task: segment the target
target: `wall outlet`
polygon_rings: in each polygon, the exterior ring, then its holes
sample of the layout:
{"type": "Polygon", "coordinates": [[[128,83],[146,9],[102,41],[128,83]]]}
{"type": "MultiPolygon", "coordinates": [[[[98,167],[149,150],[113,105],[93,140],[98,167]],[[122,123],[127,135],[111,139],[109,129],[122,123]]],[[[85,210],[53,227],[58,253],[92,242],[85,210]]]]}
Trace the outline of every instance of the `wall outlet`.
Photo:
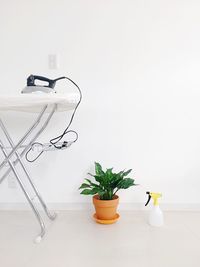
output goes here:
{"type": "Polygon", "coordinates": [[[13,175],[9,175],[7,178],[8,183],[8,187],[10,188],[14,188],[13,189],[17,187],[16,180],[16,179],[13,175]]]}

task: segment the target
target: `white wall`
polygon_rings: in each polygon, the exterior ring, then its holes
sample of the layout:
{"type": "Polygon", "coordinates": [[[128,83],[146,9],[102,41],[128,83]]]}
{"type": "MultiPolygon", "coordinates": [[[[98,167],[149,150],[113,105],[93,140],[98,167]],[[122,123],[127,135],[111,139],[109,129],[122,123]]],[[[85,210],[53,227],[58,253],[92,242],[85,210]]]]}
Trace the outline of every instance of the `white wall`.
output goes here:
{"type": "MultiPolygon", "coordinates": [[[[53,203],[90,202],[90,197],[80,196],[77,189],[88,171],[93,167],[93,162],[98,161],[107,167],[115,166],[117,171],[124,168],[133,168],[135,178],[139,186],[120,194],[122,202],[142,202],[146,199],[145,190],[163,191],[163,203],[200,203],[199,187],[200,183],[200,83],[199,75],[200,65],[200,2],[196,0],[142,0],[84,0],[45,0],[19,1],[0,0],[0,55],[1,93],[18,93],[25,84],[27,76],[32,73],[52,77],[66,75],[72,78],[81,86],[84,98],[72,127],[80,133],[80,140],[67,151],[44,154],[35,164],[29,164],[35,180],[46,200],[53,203]],[[48,69],[47,56],[52,53],[58,53],[60,57],[60,69],[54,71],[48,69]]],[[[34,114],[8,113],[1,115],[17,140],[33,120],[34,114]]],[[[64,113],[55,116],[48,128],[38,141],[47,141],[53,136],[62,132],[68,117],[64,113]]],[[[9,189],[6,181],[0,188],[0,202],[21,202],[25,201],[20,189],[11,189],[9,189]]]]}

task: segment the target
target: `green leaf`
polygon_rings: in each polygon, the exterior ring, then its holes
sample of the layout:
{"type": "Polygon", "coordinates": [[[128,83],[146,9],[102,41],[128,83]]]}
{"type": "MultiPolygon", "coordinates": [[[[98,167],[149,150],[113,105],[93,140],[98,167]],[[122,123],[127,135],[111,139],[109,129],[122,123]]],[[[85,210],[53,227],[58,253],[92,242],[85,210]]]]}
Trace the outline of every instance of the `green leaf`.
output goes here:
{"type": "Polygon", "coordinates": [[[92,192],[93,195],[98,193],[99,192],[99,188],[94,188],[93,187],[92,192]]]}
{"type": "Polygon", "coordinates": [[[128,175],[132,170],[133,169],[130,169],[125,172],[123,172],[123,175],[124,177],[128,175]]]}
{"type": "Polygon", "coordinates": [[[94,177],[96,181],[100,183],[102,178],[100,178],[102,177],[97,175],[93,175],[89,173],[88,174],[94,177]]]}
{"type": "Polygon", "coordinates": [[[96,181],[100,183],[101,183],[102,178],[100,177],[102,176],[98,176],[96,175],[94,176],[95,180],[96,181]]]}
{"type": "Polygon", "coordinates": [[[119,185],[122,180],[122,178],[121,178],[117,180],[116,180],[111,183],[111,186],[113,190],[118,187],[118,183],[119,185]]]}
{"type": "Polygon", "coordinates": [[[121,171],[115,175],[118,177],[124,178],[123,177],[123,175],[124,171],[121,171]]]}
{"type": "Polygon", "coordinates": [[[115,174],[113,173],[112,172],[113,168],[109,168],[111,169],[107,169],[106,172],[106,177],[108,178],[109,182],[112,181],[113,177],[114,179],[115,174]]]}
{"type": "Polygon", "coordinates": [[[102,169],[102,167],[99,163],[95,162],[95,171],[97,175],[104,175],[104,173],[102,169]]]}
{"type": "Polygon", "coordinates": [[[120,189],[126,189],[130,187],[135,185],[134,182],[134,180],[130,178],[126,178],[124,179],[118,184],[117,188],[120,189]]]}
{"type": "Polygon", "coordinates": [[[86,195],[94,195],[98,193],[99,189],[98,188],[94,188],[92,189],[84,189],[81,193],[81,194],[86,195]]]}
{"type": "Polygon", "coordinates": [[[92,186],[98,187],[100,186],[96,184],[91,182],[89,179],[84,179],[92,186]]]}
{"type": "Polygon", "coordinates": [[[106,174],[108,175],[112,175],[113,173],[112,172],[113,168],[110,168],[106,170],[106,174]]]}
{"type": "Polygon", "coordinates": [[[91,189],[84,189],[81,193],[81,194],[86,195],[92,195],[93,194],[91,189]]]}
{"type": "Polygon", "coordinates": [[[79,188],[79,189],[90,188],[90,185],[89,184],[83,183],[79,188]]]}
{"type": "Polygon", "coordinates": [[[101,181],[101,176],[97,175],[94,175],[90,173],[87,174],[91,176],[94,178],[95,178],[96,181],[99,182],[101,181]]]}

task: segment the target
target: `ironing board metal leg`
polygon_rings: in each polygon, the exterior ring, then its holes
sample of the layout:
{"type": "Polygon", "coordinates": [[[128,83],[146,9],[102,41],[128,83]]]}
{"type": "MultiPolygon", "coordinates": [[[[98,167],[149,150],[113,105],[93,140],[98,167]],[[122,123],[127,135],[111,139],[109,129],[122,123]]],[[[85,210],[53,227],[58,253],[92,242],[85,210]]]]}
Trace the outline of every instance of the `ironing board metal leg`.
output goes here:
{"type": "Polygon", "coordinates": [[[47,106],[45,106],[38,117],[36,121],[31,127],[19,141],[15,146],[13,149],[8,155],[7,159],[3,161],[0,165],[0,169],[2,169],[8,161],[16,151],[19,147],[25,140],[30,134],[39,123],[41,118],[42,117],[44,113],[47,108],[47,106]]]}
{"type": "Polygon", "coordinates": [[[45,129],[47,126],[52,117],[55,112],[57,108],[57,104],[56,103],[53,107],[52,111],[51,112],[47,118],[43,125],[38,131],[35,135],[31,140],[29,143],[21,153],[20,155],[21,157],[25,155],[25,154],[29,149],[31,146],[41,134],[45,129]]]}
{"type": "MultiPolygon", "coordinates": [[[[56,213],[51,214],[51,213],[48,209],[45,203],[37,189],[33,182],[27,169],[24,163],[22,158],[20,156],[18,152],[16,150],[15,154],[26,175],[30,184],[32,187],[42,206],[46,214],[49,218],[49,219],[54,220],[56,217],[56,213]]],[[[11,147],[14,148],[14,144],[11,137],[10,136],[2,121],[0,119],[0,125],[7,138],[8,142],[9,142],[11,147]]]]}
{"type": "Polygon", "coordinates": [[[22,158],[31,146],[32,144],[44,130],[47,126],[55,111],[57,107],[57,103],[53,105],[51,113],[50,113],[45,121],[37,132],[33,136],[31,140],[21,153],[17,151],[21,145],[22,145],[32,132],[38,125],[47,108],[47,105],[43,108],[37,119],[31,127],[19,141],[15,146],[9,134],[2,121],[0,119],[0,126],[9,142],[12,149],[10,153],[7,152],[5,147],[0,140],[0,147],[5,157],[4,161],[0,165],[1,170],[7,162],[9,164],[9,168],[0,179],[0,184],[4,180],[11,171],[13,172],[32,209],[37,219],[41,229],[40,233],[35,240],[37,243],[40,242],[45,233],[45,227],[44,223],[29,194],[26,190],[25,186],[18,173],[15,166],[19,162],[34,192],[38,198],[48,217],[53,221],[56,217],[55,213],[51,214],[46,205],[40,194],[34,184],[24,163],[22,158]],[[13,162],[11,158],[14,154],[17,157],[13,162]]]}
{"type": "Polygon", "coordinates": [[[13,172],[21,188],[24,193],[24,194],[30,205],[35,215],[37,220],[38,220],[41,230],[39,235],[36,239],[36,242],[40,242],[41,238],[44,236],[45,232],[45,226],[43,221],[38,211],[32,201],[31,198],[27,192],[23,183],[21,180],[19,175],[11,161],[8,157],[8,155],[3,146],[2,142],[0,142],[0,146],[3,153],[5,157],[9,164],[9,165],[13,172]]]}
{"type": "Polygon", "coordinates": [[[55,212],[51,213],[47,207],[47,206],[37,189],[33,182],[27,169],[24,164],[22,159],[20,159],[20,157],[18,153],[16,152],[18,159],[27,177],[29,182],[33,189],[41,204],[45,212],[49,219],[54,220],[56,218],[56,214],[55,212]]]}
{"type": "MultiPolygon", "coordinates": [[[[57,107],[57,105],[55,104],[51,112],[47,118],[43,125],[39,130],[34,136],[29,143],[25,148],[20,154],[20,158],[21,157],[29,150],[27,149],[30,149],[31,144],[35,141],[44,130],[47,126],[50,120],[55,112],[55,111],[57,107]]],[[[1,178],[0,181],[1,184],[5,178],[6,178],[9,173],[10,173],[11,169],[8,169],[1,178]]],[[[18,160],[18,159],[13,162],[14,167],[17,164],[18,160]]],[[[16,146],[14,147],[16,148],[14,153],[16,152],[18,147],[16,146]]],[[[41,117],[42,116],[39,116],[39,120],[38,122],[40,121],[41,117]]],[[[44,114],[42,109],[42,115],[44,114]]],[[[10,154],[12,153],[13,155],[12,150],[10,154]]],[[[20,146],[21,144],[20,142],[20,145],[17,146],[20,146]]],[[[1,170],[1,165],[0,168],[1,170]]],[[[45,109],[46,111],[46,108],[45,109]]],[[[24,140],[25,142],[25,139],[24,140]]]]}

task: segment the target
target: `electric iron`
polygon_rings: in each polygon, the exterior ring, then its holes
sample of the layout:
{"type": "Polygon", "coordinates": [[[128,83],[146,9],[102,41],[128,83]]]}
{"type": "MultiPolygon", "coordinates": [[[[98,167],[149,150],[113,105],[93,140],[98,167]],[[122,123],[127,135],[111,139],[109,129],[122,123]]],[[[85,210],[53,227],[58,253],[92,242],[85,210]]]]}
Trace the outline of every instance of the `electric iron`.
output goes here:
{"type": "Polygon", "coordinates": [[[27,86],[23,89],[21,93],[56,93],[55,88],[54,90],[55,85],[58,80],[65,79],[65,77],[60,77],[56,79],[52,80],[53,79],[48,79],[48,78],[36,75],[30,75],[27,79],[27,86]],[[34,82],[37,80],[42,81],[48,83],[45,85],[39,85],[34,82]]]}

